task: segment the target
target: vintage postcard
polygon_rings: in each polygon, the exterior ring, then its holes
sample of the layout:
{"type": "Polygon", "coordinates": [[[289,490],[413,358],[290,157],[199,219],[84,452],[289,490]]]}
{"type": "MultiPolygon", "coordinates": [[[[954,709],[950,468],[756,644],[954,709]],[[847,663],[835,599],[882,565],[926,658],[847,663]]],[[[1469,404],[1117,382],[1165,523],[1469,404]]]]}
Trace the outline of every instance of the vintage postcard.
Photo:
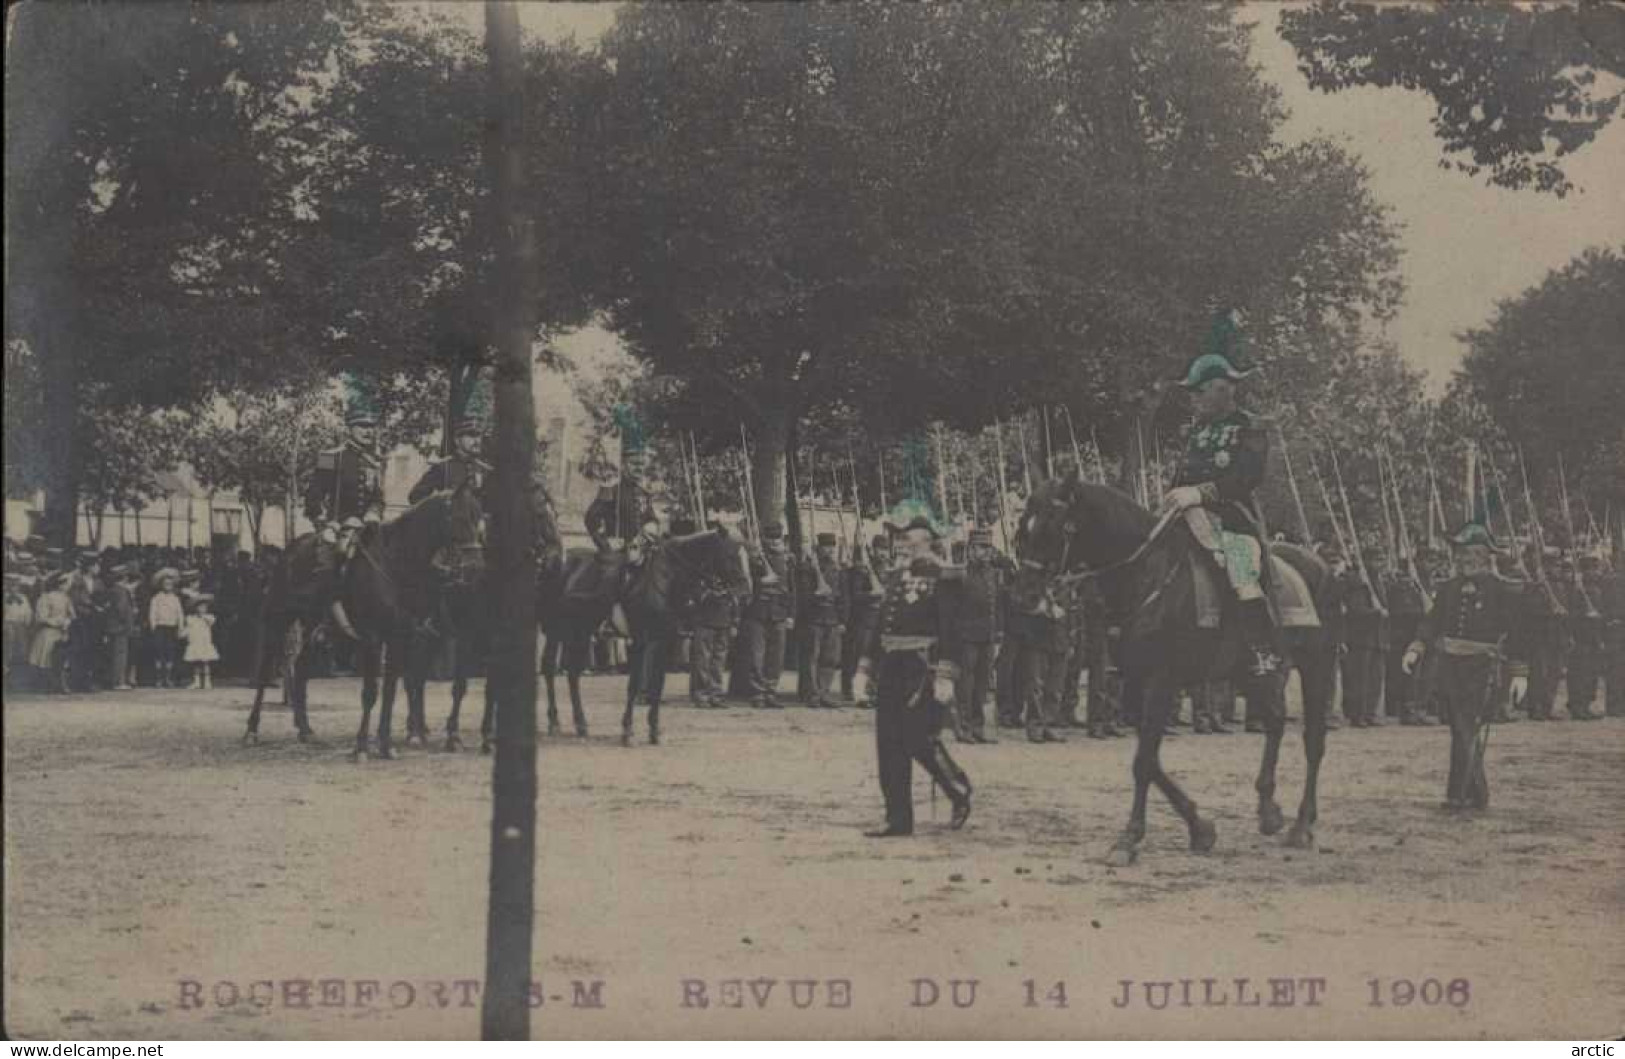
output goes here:
{"type": "Polygon", "coordinates": [[[446,3],[191,3],[13,4],[6,25],[4,1032],[21,1041],[596,1039],[1615,1039],[1623,1029],[1625,945],[1625,8],[1608,3],[446,3]]]}

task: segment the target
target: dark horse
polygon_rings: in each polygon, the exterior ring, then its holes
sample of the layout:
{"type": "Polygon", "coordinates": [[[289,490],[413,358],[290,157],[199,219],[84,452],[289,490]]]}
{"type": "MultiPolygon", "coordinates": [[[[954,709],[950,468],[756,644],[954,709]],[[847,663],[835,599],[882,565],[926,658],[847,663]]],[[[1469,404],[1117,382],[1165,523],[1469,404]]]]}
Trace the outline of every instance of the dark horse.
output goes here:
{"type": "Polygon", "coordinates": [[[586,737],[588,728],[580,697],[580,676],[588,664],[592,636],[620,605],[630,637],[628,690],[622,721],[622,745],[631,746],[634,704],[641,695],[649,705],[649,743],[659,743],[659,712],[666,662],[677,639],[679,610],[704,578],[727,580],[742,572],[725,531],[719,529],[663,540],[642,563],[633,566],[623,554],[575,548],[566,555],[561,573],[562,589],[540,615],[546,642],[541,665],[548,696],[549,735],[560,732],[554,679],[561,662],[567,678],[576,735],[586,737]]]}
{"type": "MultiPolygon", "coordinates": [[[[338,597],[358,636],[357,658],[361,668],[363,716],[357,738],[356,759],[365,759],[371,711],[378,699],[380,668],[384,668],[385,691],[378,736],[379,757],[393,758],[390,731],[396,677],[404,672],[413,715],[421,717],[426,652],[420,650],[421,624],[430,614],[440,578],[435,565],[449,554],[477,564],[484,533],[480,506],[469,485],[451,492],[434,494],[362,539],[346,564],[338,597]]],[[[309,535],[290,549],[269,590],[260,623],[255,671],[256,693],[244,741],[256,743],[269,659],[264,658],[264,642],[288,642],[287,696],[302,742],[311,738],[306,712],[310,634],[327,617],[331,594],[307,578],[317,542],[309,535]]]]}
{"type": "MultiPolygon", "coordinates": [[[[1265,719],[1266,741],[1257,783],[1259,831],[1273,836],[1285,823],[1275,797],[1275,772],[1285,724],[1284,673],[1260,678],[1246,673],[1250,657],[1236,620],[1234,594],[1222,582],[1223,618],[1218,628],[1199,627],[1191,563],[1205,561],[1183,520],[1176,518],[1147,546],[1159,520],[1118,490],[1069,478],[1046,480],[1027,501],[1020,542],[1024,555],[1067,577],[1098,577],[1110,624],[1121,627],[1118,663],[1124,677],[1123,706],[1139,723],[1133,770],[1135,790],[1130,820],[1112,849],[1108,864],[1132,864],[1145,833],[1148,789],[1155,784],[1187,824],[1192,850],[1206,853],[1216,842],[1216,828],[1164,770],[1158,753],[1179,688],[1210,680],[1235,679],[1265,719]]],[[[1325,747],[1326,721],[1332,690],[1337,645],[1322,627],[1280,629],[1279,640],[1291,666],[1299,671],[1304,698],[1305,786],[1297,817],[1285,841],[1292,847],[1309,847],[1317,814],[1316,785],[1325,747]]],[[[1311,550],[1277,543],[1269,549],[1302,577],[1322,614],[1331,582],[1330,570],[1311,550]]]]}

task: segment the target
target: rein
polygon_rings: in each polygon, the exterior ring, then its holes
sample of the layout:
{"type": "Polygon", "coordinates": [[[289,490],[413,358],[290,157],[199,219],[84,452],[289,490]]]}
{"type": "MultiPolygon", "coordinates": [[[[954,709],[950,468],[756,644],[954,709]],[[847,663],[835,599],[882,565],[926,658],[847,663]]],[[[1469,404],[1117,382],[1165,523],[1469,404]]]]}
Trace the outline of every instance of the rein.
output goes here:
{"type": "MultiPolygon", "coordinates": [[[[1127,567],[1143,559],[1180,513],[1178,509],[1170,509],[1160,519],[1145,539],[1129,556],[1106,565],[1062,574],[1057,578],[1057,582],[1065,587],[1127,567]]],[[[1072,535],[1068,534],[1062,557],[1063,571],[1070,552],[1072,535]]]]}

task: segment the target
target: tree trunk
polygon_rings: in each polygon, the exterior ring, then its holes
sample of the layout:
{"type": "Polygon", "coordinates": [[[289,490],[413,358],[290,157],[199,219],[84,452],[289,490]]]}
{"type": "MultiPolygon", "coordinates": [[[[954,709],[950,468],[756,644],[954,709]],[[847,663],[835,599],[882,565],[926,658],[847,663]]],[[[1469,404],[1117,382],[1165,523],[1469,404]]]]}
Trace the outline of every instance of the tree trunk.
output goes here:
{"type": "Polygon", "coordinates": [[[43,443],[43,480],[45,493],[43,534],[53,546],[70,549],[75,545],[78,510],[79,459],[77,429],[79,414],[77,358],[73,351],[74,343],[63,335],[60,328],[49,328],[45,347],[38,351],[42,364],[44,420],[40,425],[43,443]]]}
{"type": "Polygon", "coordinates": [[[524,106],[518,13],[514,3],[488,0],[485,11],[490,74],[485,160],[497,222],[498,346],[496,380],[496,444],[489,552],[495,565],[496,605],[490,679],[496,683],[497,703],[485,980],[481,1024],[483,1040],[530,1038],[529,987],[532,963],[536,837],[536,646],[534,512],[536,433],[532,378],[536,244],[522,197],[525,182],[522,129],[524,106]]]}
{"type": "Polygon", "coordinates": [[[764,525],[775,522],[783,526],[786,520],[787,470],[786,454],[792,433],[792,415],[787,411],[770,409],[752,439],[751,466],[756,511],[764,525]]]}

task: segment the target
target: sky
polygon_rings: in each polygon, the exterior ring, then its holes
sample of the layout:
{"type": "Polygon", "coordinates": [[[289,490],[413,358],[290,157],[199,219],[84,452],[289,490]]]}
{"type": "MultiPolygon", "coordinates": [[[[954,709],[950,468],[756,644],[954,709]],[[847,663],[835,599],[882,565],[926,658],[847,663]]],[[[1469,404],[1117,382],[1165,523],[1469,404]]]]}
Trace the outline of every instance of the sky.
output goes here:
{"type": "MultiPolygon", "coordinates": [[[[1565,197],[1490,187],[1483,175],[1472,176],[1439,166],[1444,156],[1430,122],[1435,107],[1427,94],[1401,89],[1362,88],[1327,94],[1311,90],[1296,66],[1295,52],[1275,31],[1281,3],[1244,4],[1240,18],[1254,23],[1254,56],[1267,78],[1279,86],[1290,116],[1281,134],[1289,142],[1323,134],[1343,143],[1368,166],[1374,196],[1390,208],[1400,227],[1401,270],[1408,289],[1405,301],[1386,333],[1410,362],[1428,372],[1431,389],[1441,390],[1465,351],[1456,334],[1487,323],[1500,300],[1516,297],[1590,246],[1625,244],[1625,120],[1615,120],[1591,143],[1563,163],[1577,189],[1565,197]]],[[[588,46],[611,25],[616,3],[521,3],[523,31],[551,41],[571,36],[588,46]]],[[[562,346],[595,356],[608,351],[603,335],[586,336],[562,346]]],[[[472,15],[479,18],[479,5],[468,5],[472,15]]]]}

